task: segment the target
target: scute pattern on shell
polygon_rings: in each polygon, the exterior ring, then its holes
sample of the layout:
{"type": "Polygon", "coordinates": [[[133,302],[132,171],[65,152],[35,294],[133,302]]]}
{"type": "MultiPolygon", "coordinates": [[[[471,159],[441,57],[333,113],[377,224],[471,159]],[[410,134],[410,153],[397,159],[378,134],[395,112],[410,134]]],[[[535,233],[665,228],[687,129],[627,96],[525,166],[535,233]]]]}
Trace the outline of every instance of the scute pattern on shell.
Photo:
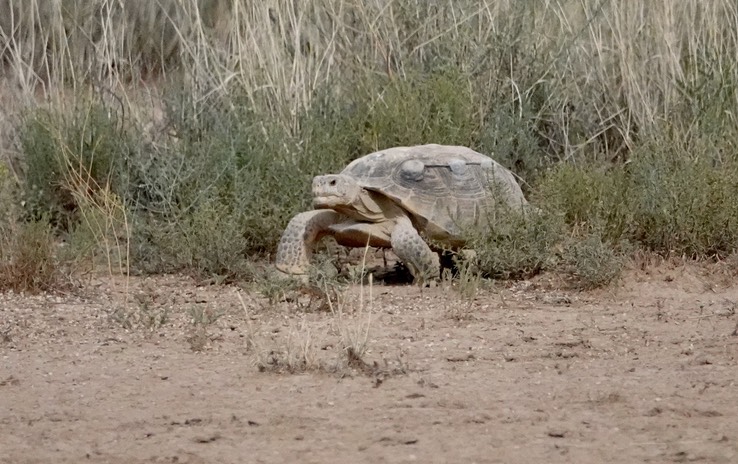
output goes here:
{"type": "Polygon", "coordinates": [[[342,173],[353,178],[364,188],[383,194],[404,208],[412,217],[415,224],[431,238],[442,240],[448,240],[458,236],[463,226],[476,224],[491,198],[490,185],[494,182],[500,195],[505,196],[504,201],[522,206],[527,203],[519,186],[510,172],[490,158],[466,147],[458,146],[423,145],[412,147],[398,147],[370,154],[354,161],[347,166],[342,173]]]}

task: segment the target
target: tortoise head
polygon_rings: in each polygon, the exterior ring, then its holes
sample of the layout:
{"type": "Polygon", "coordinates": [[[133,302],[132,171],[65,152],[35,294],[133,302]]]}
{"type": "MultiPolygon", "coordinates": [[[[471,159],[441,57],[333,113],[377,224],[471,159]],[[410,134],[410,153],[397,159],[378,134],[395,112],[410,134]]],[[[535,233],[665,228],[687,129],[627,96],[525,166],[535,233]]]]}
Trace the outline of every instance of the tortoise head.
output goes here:
{"type": "Polygon", "coordinates": [[[357,183],[355,179],[349,176],[338,174],[317,176],[313,180],[312,186],[313,206],[317,209],[332,209],[353,218],[365,221],[378,222],[385,218],[384,209],[380,206],[378,194],[367,190],[357,183]]]}

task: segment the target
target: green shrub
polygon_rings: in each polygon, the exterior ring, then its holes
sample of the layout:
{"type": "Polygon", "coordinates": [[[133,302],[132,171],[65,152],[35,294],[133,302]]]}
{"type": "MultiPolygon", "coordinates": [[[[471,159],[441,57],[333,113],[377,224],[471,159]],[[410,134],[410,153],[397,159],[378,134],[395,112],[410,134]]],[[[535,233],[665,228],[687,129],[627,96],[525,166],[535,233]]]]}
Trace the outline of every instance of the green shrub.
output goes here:
{"type": "Polygon", "coordinates": [[[541,138],[537,122],[537,115],[527,106],[517,111],[514,105],[504,103],[492,106],[486,115],[479,142],[479,151],[491,156],[498,162],[518,175],[522,181],[521,186],[527,194],[531,191],[531,185],[537,178],[552,162],[549,155],[541,147],[541,138]]]}
{"type": "Polygon", "coordinates": [[[20,206],[20,200],[18,197],[18,191],[17,186],[11,176],[10,170],[4,162],[0,162],[0,224],[6,226],[16,221],[18,218],[20,206]]]}
{"type": "Polygon", "coordinates": [[[170,98],[166,113],[176,137],[143,148],[132,161],[131,175],[137,188],[130,192],[128,200],[135,215],[133,258],[134,267],[151,272],[166,272],[189,269],[199,273],[231,276],[247,271],[244,261],[248,255],[264,253],[275,245],[282,217],[287,215],[283,205],[293,203],[300,193],[288,187],[298,172],[289,171],[290,157],[279,152],[290,147],[289,139],[274,131],[274,127],[238,102],[225,102],[216,98],[199,102],[183,93],[170,98]]]}
{"type": "Polygon", "coordinates": [[[0,291],[13,290],[17,292],[33,292],[53,290],[60,282],[60,272],[54,254],[54,240],[51,227],[45,218],[36,221],[15,223],[10,225],[4,224],[1,231],[0,244],[0,291]]]}
{"type": "Polygon", "coordinates": [[[387,81],[376,86],[373,92],[376,96],[371,99],[363,126],[362,137],[363,154],[393,146],[408,146],[431,143],[472,146],[478,138],[480,127],[480,109],[475,103],[469,77],[458,71],[446,70],[440,70],[433,72],[411,74],[405,77],[387,81]]]}
{"type": "Polygon", "coordinates": [[[615,251],[613,247],[602,241],[601,237],[594,233],[588,235],[569,239],[562,252],[558,268],[570,277],[572,285],[582,289],[590,289],[607,286],[620,277],[623,266],[623,259],[615,251]]]}
{"type": "Polygon", "coordinates": [[[558,217],[545,211],[531,211],[523,215],[505,206],[498,205],[486,213],[487,227],[468,231],[467,246],[475,250],[477,265],[480,271],[489,277],[506,279],[513,278],[528,278],[542,271],[554,269],[556,262],[556,253],[564,237],[563,225],[558,217]]]}
{"type": "Polygon", "coordinates": [[[693,256],[727,256],[738,247],[738,204],[735,200],[738,189],[738,158],[722,147],[714,145],[709,139],[687,138],[674,133],[645,144],[636,151],[627,165],[617,164],[604,167],[600,164],[583,165],[559,164],[545,175],[534,197],[542,208],[561,214],[569,227],[578,234],[594,234],[616,248],[626,244],[636,244],[645,249],[660,253],[693,256]]]}
{"type": "Polygon", "coordinates": [[[0,161],[0,292],[10,290],[21,292],[36,292],[44,290],[52,290],[59,282],[59,272],[55,258],[53,238],[47,218],[43,217],[36,221],[22,223],[22,212],[20,196],[16,185],[6,165],[0,161]]]}
{"type": "Polygon", "coordinates": [[[738,203],[735,196],[738,191],[738,164],[736,159],[717,160],[704,151],[692,154],[672,144],[672,149],[665,153],[663,149],[638,154],[630,167],[635,196],[633,223],[633,240],[648,249],[664,253],[692,256],[727,256],[738,248],[738,203]]]}
{"type": "Polygon", "coordinates": [[[632,224],[634,195],[632,183],[622,165],[605,166],[597,164],[579,166],[566,163],[561,163],[554,167],[544,175],[533,195],[533,201],[552,213],[561,214],[566,224],[573,230],[586,233],[596,232],[608,241],[617,242],[626,237],[632,224]]]}
{"type": "Polygon", "coordinates": [[[192,273],[200,277],[211,277],[219,280],[248,279],[253,278],[253,267],[246,254],[247,243],[244,237],[245,233],[241,227],[242,223],[231,209],[222,204],[203,204],[197,205],[177,219],[167,223],[161,219],[150,219],[145,222],[139,217],[133,227],[132,252],[134,268],[140,271],[156,273],[183,271],[192,273]]]}
{"type": "Polygon", "coordinates": [[[577,232],[564,221],[563,213],[549,210],[530,210],[525,216],[498,206],[488,213],[488,230],[471,231],[467,245],[474,249],[476,265],[483,274],[493,278],[509,279],[530,277],[542,271],[551,271],[567,275],[572,286],[583,289],[590,289],[608,285],[619,277],[623,263],[622,257],[611,244],[604,242],[596,230],[581,230],[577,232]]]}
{"type": "Polygon", "coordinates": [[[27,116],[20,132],[22,149],[25,156],[24,200],[31,217],[37,220],[43,216],[49,216],[54,223],[64,229],[68,229],[77,218],[79,196],[92,197],[100,190],[109,189],[117,192],[123,190],[126,179],[126,162],[131,153],[131,141],[116,111],[106,107],[101,103],[80,98],[72,108],[38,109],[27,116]]]}

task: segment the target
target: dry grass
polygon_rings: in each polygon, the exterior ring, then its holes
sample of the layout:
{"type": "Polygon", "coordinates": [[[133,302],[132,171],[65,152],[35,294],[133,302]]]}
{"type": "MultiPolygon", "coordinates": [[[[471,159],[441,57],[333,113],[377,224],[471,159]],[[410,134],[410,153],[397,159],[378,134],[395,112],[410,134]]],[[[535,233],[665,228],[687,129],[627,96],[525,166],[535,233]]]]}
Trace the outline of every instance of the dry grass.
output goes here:
{"type": "Polygon", "coordinates": [[[13,290],[17,292],[32,293],[55,289],[61,282],[61,276],[55,255],[55,246],[49,225],[41,220],[29,223],[19,224],[2,231],[4,236],[0,240],[0,291],[13,290]]]}
{"type": "MultiPolygon", "coordinates": [[[[247,346],[255,348],[257,355],[257,366],[260,371],[281,372],[290,372],[319,371],[344,375],[355,371],[367,376],[387,375],[386,369],[367,363],[364,359],[368,352],[370,343],[369,335],[374,311],[373,280],[370,273],[367,286],[362,283],[363,273],[360,273],[352,286],[358,290],[358,295],[354,294],[351,286],[337,282],[336,277],[324,277],[311,286],[316,289],[321,285],[323,294],[319,298],[333,317],[324,328],[316,333],[309,328],[312,323],[310,319],[314,316],[318,317],[325,312],[319,307],[315,308],[310,303],[306,306],[300,303],[299,299],[293,299],[287,304],[303,315],[299,324],[291,323],[283,335],[268,337],[257,335],[251,325],[249,310],[240,293],[237,294],[245,315],[248,335],[247,346]],[[333,359],[326,359],[324,352],[332,353],[334,347],[339,355],[333,359]]],[[[270,300],[271,305],[277,304],[275,300],[270,300]]]]}
{"type": "MultiPolygon", "coordinates": [[[[369,274],[368,288],[366,292],[362,282],[359,286],[358,304],[354,305],[347,303],[347,293],[341,293],[336,299],[328,297],[326,299],[334,316],[337,330],[340,336],[341,347],[350,358],[362,359],[368,349],[369,335],[372,320],[373,302],[373,275],[369,274]],[[346,314],[350,309],[358,319],[355,323],[348,322],[346,314]]],[[[356,297],[351,296],[352,300],[356,297]]]]}
{"type": "Polygon", "coordinates": [[[703,80],[706,74],[735,78],[738,6],[732,1],[664,0],[641,3],[598,0],[544,2],[466,1],[447,3],[329,0],[242,2],[219,0],[148,1],[80,0],[47,3],[37,0],[7,0],[0,9],[0,23],[4,74],[21,90],[21,98],[32,100],[39,90],[49,96],[65,88],[97,83],[111,89],[159,76],[172,76],[182,63],[189,67],[187,79],[201,95],[239,90],[255,103],[264,104],[286,124],[297,127],[300,110],[309,106],[316,90],[324,84],[355,81],[372,72],[398,78],[434,60],[478,68],[489,85],[488,95],[479,95],[481,104],[501,87],[510,100],[525,100],[541,86],[557,88],[558,101],[550,103],[549,122],[562,132],[567,156],[584,149],[594,141],[577,139],[577,133],[566,133],[571,106],[589,102],[589,111],[602,133],[627,145],[634,143],[634,130],[669,121],[670,116],[683,110],[686,88],[703,80]],[[541,59],[548,67],[523,69],[531,59],[541,59]]]}

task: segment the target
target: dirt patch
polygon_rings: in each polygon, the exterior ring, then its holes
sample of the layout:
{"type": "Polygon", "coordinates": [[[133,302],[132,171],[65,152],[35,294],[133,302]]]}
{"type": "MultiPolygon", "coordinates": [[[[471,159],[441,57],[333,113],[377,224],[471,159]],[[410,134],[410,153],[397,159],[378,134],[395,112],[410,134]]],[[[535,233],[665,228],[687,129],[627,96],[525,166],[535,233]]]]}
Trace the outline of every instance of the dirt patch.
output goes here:
{"type": "Polygon", "coordinates": [[[174,277],[90,282],[80,296],[1,296],[0,306],[0,462],[204,463],[209,462],[655,462],[738,462],[737,287],[701,266],[662,267],[630,272],[620,285],[607,291],[580,293],[551,291],[543,280],[484,290],[466,300],[445,286],[422,290],[408,286],[373,286],[371,298],[367,288],[351,288],[339,311],[306,311],[290,301],[271,306],[258,295],[227,287],[199,287],[187,279],[174,277]]]}

